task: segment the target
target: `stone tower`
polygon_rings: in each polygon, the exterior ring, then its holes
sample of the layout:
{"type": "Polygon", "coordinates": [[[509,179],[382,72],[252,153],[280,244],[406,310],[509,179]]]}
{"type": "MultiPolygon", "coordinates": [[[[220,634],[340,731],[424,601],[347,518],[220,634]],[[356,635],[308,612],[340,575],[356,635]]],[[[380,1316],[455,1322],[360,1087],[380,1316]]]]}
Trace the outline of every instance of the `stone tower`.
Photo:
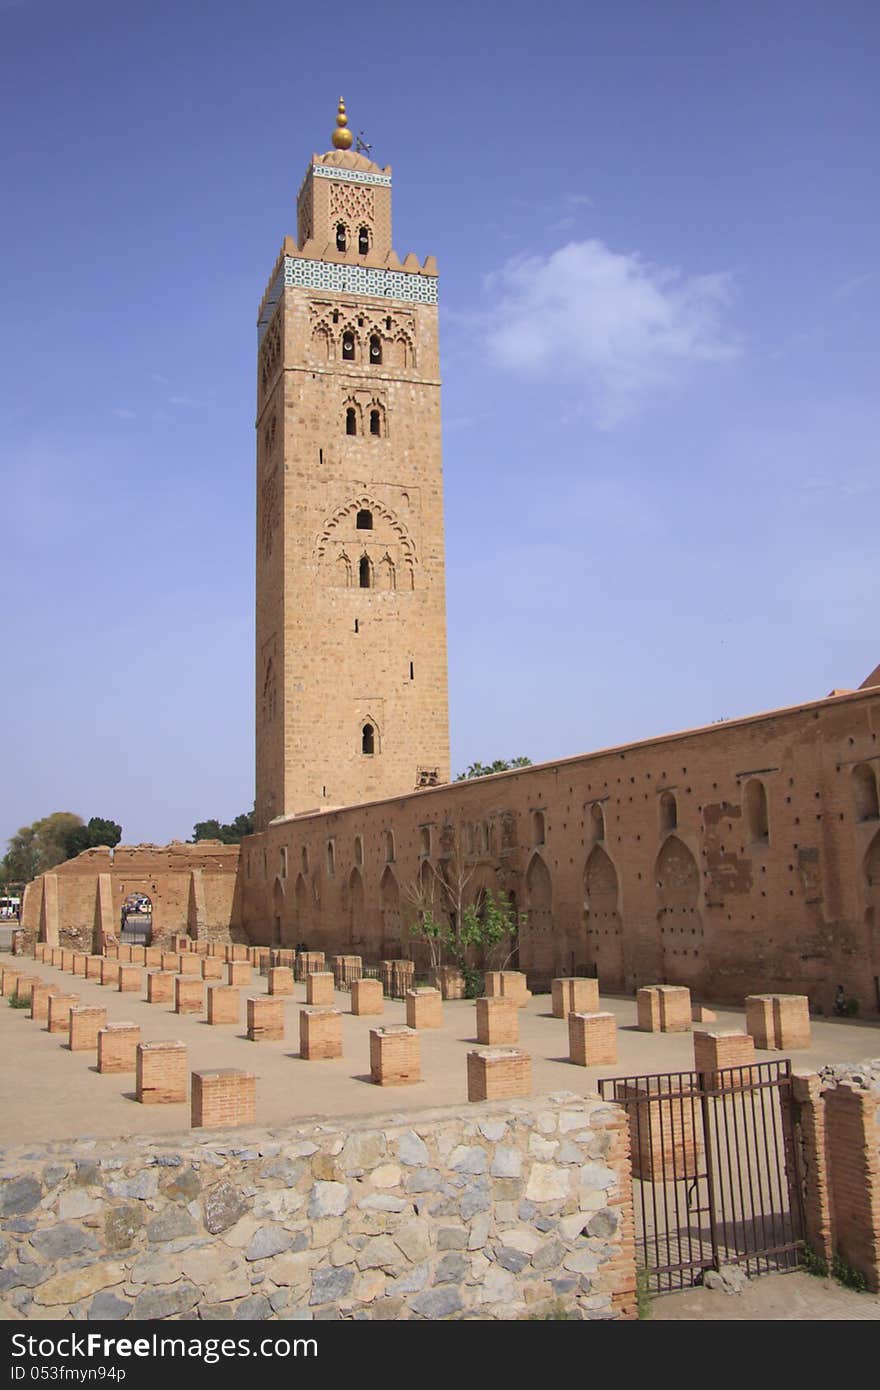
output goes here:
{"type": "Polygon", "coordinates": [[[353,150],[342,101],[330,153],[313,155],[298,195],[297,239],[286,238],[260,308],[258,323],[256,621],[256,825],[260,830],[276,817],[388,797],[449,779],[443,506],[436,262],[409,254],[401,263],[391,245],[391,172],[353,150]]]}

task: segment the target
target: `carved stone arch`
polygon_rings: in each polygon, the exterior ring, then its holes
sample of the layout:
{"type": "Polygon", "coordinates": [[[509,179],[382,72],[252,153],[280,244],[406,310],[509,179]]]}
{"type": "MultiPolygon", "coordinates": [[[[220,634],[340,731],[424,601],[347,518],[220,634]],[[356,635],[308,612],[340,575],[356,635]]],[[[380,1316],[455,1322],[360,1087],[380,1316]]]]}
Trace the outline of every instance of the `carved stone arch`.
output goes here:
{"type": "Polygon", "coordinates": [[[381,750],[381,731],[379,722],[368,712],[358,719],[356,729],[356,752],[359,756],[365,751],[363,745],[365,729],[369,727],[373,732],[373,755],[378,755],[381,750]]]}
{"type": "Polygon", "coordinates": [[[379,579],[379,587],[384,589],[393,590],[397,588],[397,574],[396,567],[392,558],[386,551],[379,563],[377,571],[379,579]]]}
{"type": "Polygon", "coordinates": [[[344,550],[339,555],[336,562],[337,570],[338,583],[345,587],[351,587],[353,574],[352,565],[350,558],[344,550]]]}
{"type": "Polygon", "coordinates": [[[415,366],[415,356],[412,338],[404,330],[398,330],[388,346],[387,357],[390,365],[409,370],[415,366]]]}
{"type": "Polygon", "coordinates": [[[313,328],[311,341],[312,359],[322,363],[332,360],[334,353],[334,338],[327,324],[319,323],[313,328]]]}
{"type": "Polygon", "coordinates": [[[383,400],[373,396],[365,413],[365,418],[369,435],[375,438],[386,438],[388,434],[387,410],[383,400]],[[374,415],[378,415],[378,429],[374,428],[374,415]]]}
{"type": "Polygon", "coordinates": [[[699,867],[692,853],[674,832],[667,837],[658,855],[656,864],[657,906],[657,935],[664,982],[698,986],[703,977],[703,927],[699,904],[701,883],[699,867]]]}
{"type": "Polygon", "coordinates": [[[355,432],[358,437],[364,433],[364,412],[361,404],[354,393],[348,393],[344,398],[342,408],[342,420],[345,427],[345,432],[348,433],[347,424],[348,411],[354,410],[356,423],[356,428],[355,432]]]}
{"type": "Polygon", "coordinates": [[[323,559],[338,527],[342,524],[356,517],[357,513],[362,510],[369,510],[373,515],[375,527],[377,518],[386,523],[393,531],[400,546],[404,563],[414,572],[417,561],[415,546],[406,527],[389,507],[370,494],[364,493],[341,506],[327,519],[316,541],[316,555],[319,560],[323,559]]]}

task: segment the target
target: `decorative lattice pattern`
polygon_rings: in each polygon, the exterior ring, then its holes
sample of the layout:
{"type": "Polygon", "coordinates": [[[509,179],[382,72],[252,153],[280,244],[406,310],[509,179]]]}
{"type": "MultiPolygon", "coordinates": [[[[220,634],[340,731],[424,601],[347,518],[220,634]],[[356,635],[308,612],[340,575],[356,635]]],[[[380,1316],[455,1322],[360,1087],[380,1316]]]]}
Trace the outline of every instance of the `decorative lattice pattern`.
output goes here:
{"type": "Polygon", "coordinates": [[[337,185],[332,185],[330,192],[330,214],[332,219],[340,217],[347,220],[352,225],[364,221],[372,221],[374,216],[374,198],[372,189],[337,185]]]}
{"type": "Polygon", "coordinates": [[[311,171],[314,176],[355,183],[391,187],[391,176],[351,170],[329,166],[314,165],[311,171]]]}
{"type": "Polygon", "coordinates": [[[425,276],[410,272],[373,269],[355,265],[337,264],[322,261],[284,257],[284,285],[353,293],[360,295],[399,299],[411,302],[434,304],[438,302],[437,279],[433,276],[425,276]]]}

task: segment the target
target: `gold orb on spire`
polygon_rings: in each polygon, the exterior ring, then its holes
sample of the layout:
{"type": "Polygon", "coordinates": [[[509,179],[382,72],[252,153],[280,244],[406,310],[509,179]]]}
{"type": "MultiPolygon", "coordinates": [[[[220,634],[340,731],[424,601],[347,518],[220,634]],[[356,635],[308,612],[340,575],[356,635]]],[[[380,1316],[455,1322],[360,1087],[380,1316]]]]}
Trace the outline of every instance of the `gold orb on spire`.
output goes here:
{"type": "Polygon", "coordinates": [[[346,150],[350,148],[353,142],[353,137],[351,131],[347,129],[348,121],[346,113],[344,99],[340,96],[336,121],[336,127],[332,134],[332,142],[335,149],[346,150]]]}

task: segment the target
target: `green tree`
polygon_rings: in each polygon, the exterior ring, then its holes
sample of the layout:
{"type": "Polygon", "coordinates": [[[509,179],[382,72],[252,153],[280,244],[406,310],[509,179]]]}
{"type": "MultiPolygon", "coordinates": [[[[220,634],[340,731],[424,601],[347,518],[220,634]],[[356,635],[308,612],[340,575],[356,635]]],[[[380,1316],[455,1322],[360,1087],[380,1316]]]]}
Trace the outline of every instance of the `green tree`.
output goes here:
{"type": "Polygon", "coordinates": [[[454,780],[458,781],[485,776],[509,770],[531,766],[533,761],[524,755],[508,760],[497,759],[491,764],[487,765],[477,762],[469,766],[467,770],[459,774],[454,780]]]}
{"type": "Polygon", "coordinates": [[[90,848],[101,846],[113,847],[119,843],[122,835],[122,828],[120,824],[106,818],[92,817],[87,824],[73,827],[65,834],[64,841],[67,858],[72,858],[90,848]]]}
{"type": "Polygon", "coordinates": [[[69,858],[65,842],[66,836],[76,829],[83,826],[82,817],[70,812],[55,812],[21,829],[8,840],[7,852],[0,867],[0,876],[6,882],[25,883],[69,858]]]}
{"type": "Polygon", "coordinates": [[[195,824],[191,843],[207,840],[218,840],[226,844],[238,844],[243,837],[254,833],[254,811],[238,815],[231,823],[222,823],[215,819],[211,819],[195,824]]]}

